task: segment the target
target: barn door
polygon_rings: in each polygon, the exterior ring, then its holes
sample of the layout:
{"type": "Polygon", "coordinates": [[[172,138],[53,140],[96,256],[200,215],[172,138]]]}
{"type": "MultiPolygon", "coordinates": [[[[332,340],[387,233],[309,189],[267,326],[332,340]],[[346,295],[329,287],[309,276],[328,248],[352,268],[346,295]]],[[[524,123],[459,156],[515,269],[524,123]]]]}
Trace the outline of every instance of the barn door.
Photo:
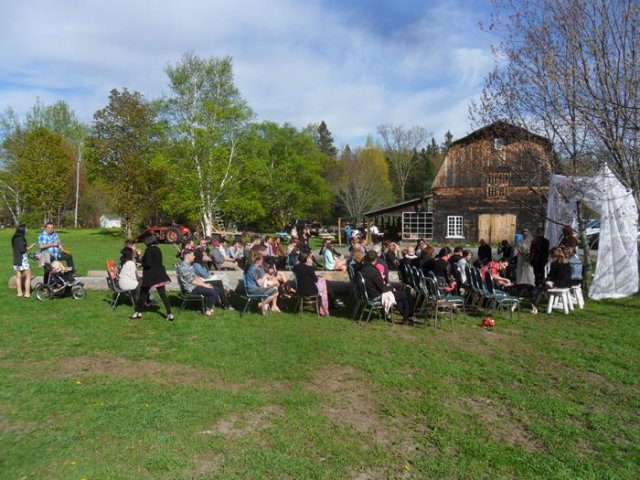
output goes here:
{"type": "Polygon", "coordinates": [[[486,241],[491,243],[491,216],[493,215],[487,214],[481,214],[478,218],[478,241],[482,239],[486,241]]]}
{"type": "Polygon", "coordinates": [[[478,219],[478,229],[479,239],[484,239],[492,244],[497,244],[503,240],[507,240],[511,243],[516,231],[516,216],[512,214],[481,214],[478,219]]]}

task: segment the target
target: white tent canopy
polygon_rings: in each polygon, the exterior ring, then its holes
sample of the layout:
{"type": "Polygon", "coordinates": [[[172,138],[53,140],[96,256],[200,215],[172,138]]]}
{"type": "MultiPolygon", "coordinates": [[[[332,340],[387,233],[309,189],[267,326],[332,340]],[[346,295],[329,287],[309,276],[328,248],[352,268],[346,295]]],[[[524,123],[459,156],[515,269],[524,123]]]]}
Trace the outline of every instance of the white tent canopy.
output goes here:
{"type": "Polygon", "coordinates": [[[545,234],[552,246],[557,244],[561,236],[563,225],[572,225],[575,229],[577,204],[579,201],[600,214],[601,225],[595,275],[589,290],[589,297],[595,299],[620,298],[632,295],[638,291],[639,276],[638,269],[638,210],[631,190],[625,188],[606,165],[593,177],[570,177],[558,175],[552,175],[550,183],[545,234]]]}

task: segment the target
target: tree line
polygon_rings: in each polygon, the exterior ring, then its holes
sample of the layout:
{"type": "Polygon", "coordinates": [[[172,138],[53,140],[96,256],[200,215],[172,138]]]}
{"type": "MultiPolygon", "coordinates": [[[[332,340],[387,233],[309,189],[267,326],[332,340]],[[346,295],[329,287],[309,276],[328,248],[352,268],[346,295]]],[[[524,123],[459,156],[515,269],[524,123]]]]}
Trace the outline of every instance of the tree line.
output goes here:
{"type": "Polygon", "coordinates": [[[379,142],[370,137],[363,147],[337,149],[325,121],[301,129],[269,121],[255,122],[255,115],[234,84],[232,58],[224,57],[205,58],[186,52],[179,62],[166,68],[168,91],[162,98],[148,99],[141,93],[124,88],[111,90],[107,104],[95,113],[90,125],[83,124],[64,100],[47,105],[38,100],[22,120],[9,107],[0,118],[1,138],[0,196],[5,222],[38,225],[48,219],[67,226],[95,226],[101,214],[110,213],[120,215],[128,235],[140,224],[176,221],[189,223],[208,233],[230,223],[262,229],[281,228],[295,218],[327,220],[343,215],[357,217],[365,211],[399,199],[411,198],[428,193],[436,170],[451,139],[450,133],[441,146],[423,128],[386,125],[378,127],[379,142]]]}

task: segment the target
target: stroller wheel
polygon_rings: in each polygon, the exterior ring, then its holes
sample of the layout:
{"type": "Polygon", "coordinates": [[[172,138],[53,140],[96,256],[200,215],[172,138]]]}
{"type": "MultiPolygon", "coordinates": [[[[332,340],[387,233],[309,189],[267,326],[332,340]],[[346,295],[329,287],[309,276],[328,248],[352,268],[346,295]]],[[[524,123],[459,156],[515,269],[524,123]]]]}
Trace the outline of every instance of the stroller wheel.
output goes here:
{"type": "Polygon", "coordinates": [[[86,298],[87,294],[86,290],[81,285],[77,285],[71,288],[72,297],[76,300],[82,300],[86,298]]]}
{"type": "Polygon", "coordinates": [[[41,283],[38,283],[34,289],[34,295],[38,300],[43,301],[51,300],[53,297],[51,289],[45,285],[41,283]]]}

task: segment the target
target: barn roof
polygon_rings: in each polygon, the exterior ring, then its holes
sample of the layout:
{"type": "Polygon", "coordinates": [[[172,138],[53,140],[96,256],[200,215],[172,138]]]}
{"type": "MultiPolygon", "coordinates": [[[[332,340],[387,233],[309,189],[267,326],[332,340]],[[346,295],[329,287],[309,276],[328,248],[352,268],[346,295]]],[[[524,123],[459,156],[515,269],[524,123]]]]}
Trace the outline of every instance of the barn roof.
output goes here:
{"type": "Polygon", "coordinates": [[[430,195],[424,197],[420,197],[379,208],[380,209],[373,210],[363,213],[363,217],[373,217],[389,213],[398,211],[399,212],[403,211],[408,208],[421,205],[431,197],[430,195]]]}
{"type": "Polygon", "coordinates": [[[521,127],[510,124],[504,121],[496,121],[472,132],[466,136],[454,141],[451,145],[455,145],[467,143],[482,137],[491,132],[503,136],[508,136],[506,134],[528,138],[550,144],[552,143],[548,138],[535,134],[521,127]]]}

